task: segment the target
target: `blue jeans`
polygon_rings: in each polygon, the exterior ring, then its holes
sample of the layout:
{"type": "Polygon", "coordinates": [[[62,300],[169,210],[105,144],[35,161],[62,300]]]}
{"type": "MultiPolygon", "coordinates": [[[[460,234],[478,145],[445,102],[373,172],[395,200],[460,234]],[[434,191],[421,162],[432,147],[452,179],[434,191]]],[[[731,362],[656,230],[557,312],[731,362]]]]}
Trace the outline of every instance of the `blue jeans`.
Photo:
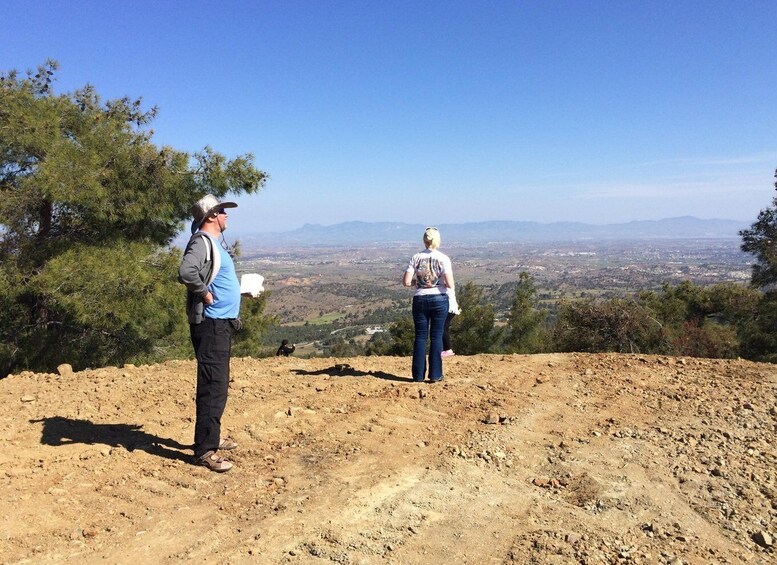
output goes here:
{"type": "Polygon", "coordinates": [[[443,330],[449,307],[448,296],[444,294],[414,296],[412,309],[415,331],[412,365],[412,377],[414,382],[423,382],[426,371],[426,348],[427,334],[430,338],[429,363],[429,379],[434,382],[443,379],[442,360],[441,355],[443,330]]]}

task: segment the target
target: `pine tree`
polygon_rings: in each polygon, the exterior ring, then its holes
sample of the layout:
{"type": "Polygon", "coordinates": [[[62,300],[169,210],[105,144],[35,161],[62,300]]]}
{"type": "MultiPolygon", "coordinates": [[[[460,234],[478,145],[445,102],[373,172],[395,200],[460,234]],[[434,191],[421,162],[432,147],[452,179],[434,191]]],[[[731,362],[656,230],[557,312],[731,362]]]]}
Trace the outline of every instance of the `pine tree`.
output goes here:
{"type": "Polygon", "coordinates": [[[265,184],[266,174],[255,168],[250,153],[230,160],[209,148],[193,155],[151,143],[153,131],[148,128],[158,109],[144,110],[140,99],[123,98],[103,102],[91,85],[69,94],[55,94],[53,86],[57,64],[51,60],[23,79],[15,70],[0,75],[0,287],[0,377],[19,369],[51,370],[64,361],[77,368],[165,358],[188,351],[182,291],[175,278],[180,251],[169,246],[189,218],[189,206],[208,191],[220,197],[228,193],[255,193],[265,184]]]}
{"type": "Polygon", "coordinates": [[[457,301],[462,313],[454,317],[450,327],[452,345],[457,354],[471,355],[481,353],[494,353],[499,342],[500,332],[495,327],[494,306],[486,301],[482,289],[470,281],[463,285],[457,285],[456,290],[457,301]]]}
{"type": "MultiPolygon", "coordinates": [[[[745,252],[755,255],[757,261],[752,268],[751,284],[756,287],[773,289],[777,282],[777,195],[772,202],[772,206],[761,211],[758,216],[756,222],[752,224],[750,229],[739,231],[743,241],[741,248],[745,252]]],[[[777,190],[777,181],[774,186],[777,190]]],[[[777,178],[777,170],[774,177],[777,178]]]]}
{"type": "Polygon", "coordinates": [[[536,302],[537,288],[533,277],[525,272],[521,272],[510,309],[506,335],[503,340],[507,351],[513,353],[535,353],[541,351],[544,345],[543,331],[544,327],[545,313],[535,308],[536,302]]]}

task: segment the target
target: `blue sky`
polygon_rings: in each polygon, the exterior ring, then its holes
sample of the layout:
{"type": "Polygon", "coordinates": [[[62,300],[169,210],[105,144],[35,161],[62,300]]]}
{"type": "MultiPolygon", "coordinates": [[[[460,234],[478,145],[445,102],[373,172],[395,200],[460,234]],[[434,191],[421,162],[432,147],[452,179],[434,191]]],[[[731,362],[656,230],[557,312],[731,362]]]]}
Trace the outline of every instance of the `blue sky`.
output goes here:
{"type": "Polygon", "coordinates": [[[331,224],[352,220],[436,224],[490,220],[577,221],[599,224],[687,215],[750,221],[772,201],[777,152],[777,1],[435,1],[231,1],[0,1],[0,71],[32,69],[50,57],[60,62],[57,90],[64,93],[91,82],[103,97],[138,96],[161,111],[153,124],[154,142],[193,152],[208,145],[230,157],[252,151],[258,167],[271,174],[266,188],[256,196],[239,198],[240,208],[230,215],[233,231],[285,231],[308,223],[331,224]]]}

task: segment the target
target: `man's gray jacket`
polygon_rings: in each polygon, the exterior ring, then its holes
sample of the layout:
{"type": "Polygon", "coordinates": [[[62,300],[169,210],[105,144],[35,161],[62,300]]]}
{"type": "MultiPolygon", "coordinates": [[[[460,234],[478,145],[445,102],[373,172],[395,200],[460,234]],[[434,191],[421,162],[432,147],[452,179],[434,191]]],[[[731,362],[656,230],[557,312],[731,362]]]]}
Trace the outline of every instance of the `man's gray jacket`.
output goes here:
{"type": "Polygon", "coordinates": [[[200,324],[204,317],[204,311],[203,296],[209,291],[208,287],[215,278],[220,266],[220,253],[209,236],[202,232],[196,232],[190,239],[186,247],[179,270],[178,280],[187,287],[187,296],[186,307],[189,324],[200,324]]]}

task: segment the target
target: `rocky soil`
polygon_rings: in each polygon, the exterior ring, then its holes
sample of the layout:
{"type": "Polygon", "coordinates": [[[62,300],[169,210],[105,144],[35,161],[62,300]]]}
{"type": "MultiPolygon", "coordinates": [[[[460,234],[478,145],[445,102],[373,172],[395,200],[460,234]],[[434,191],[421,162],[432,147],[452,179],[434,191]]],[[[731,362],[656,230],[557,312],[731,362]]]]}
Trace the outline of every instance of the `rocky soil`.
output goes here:
{"type": "Polygon", "coordinates": [[[192,361],[174,361],[156,366],[109,368],[57,374],[17,374],[0,380],[2,444],[0,455],[0,560],[5,563],[206,563],[350,564],[673,563],[774,563],[777,528],[777,366],[747,362],[626,355],[455,356],[445,361],[445,380],[437,385],[410,383],[408,358],[374,357],[343,359],[234,359],[224,430],[241,445],[229,454],[236,468],[221,475],[190,463],[195,366],[192,361]]]}

